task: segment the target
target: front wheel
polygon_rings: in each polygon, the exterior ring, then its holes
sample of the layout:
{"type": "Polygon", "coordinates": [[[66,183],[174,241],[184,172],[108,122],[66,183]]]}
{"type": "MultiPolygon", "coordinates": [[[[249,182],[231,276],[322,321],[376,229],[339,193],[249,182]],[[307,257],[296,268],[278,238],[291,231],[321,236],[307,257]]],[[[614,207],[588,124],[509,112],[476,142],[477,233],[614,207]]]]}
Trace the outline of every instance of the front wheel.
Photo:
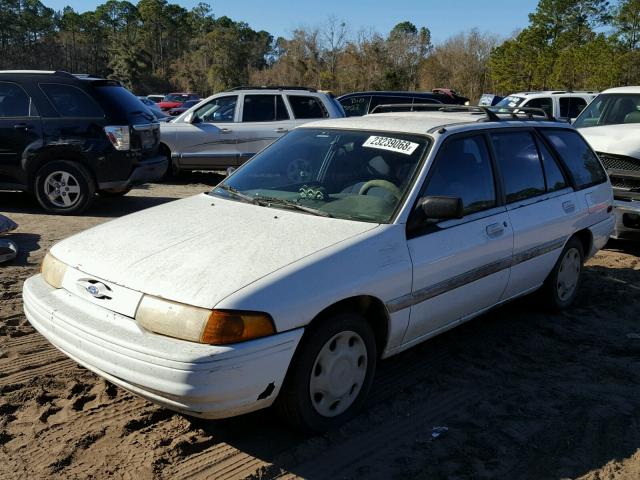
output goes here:
{"type": "Polygon", "coordinates": [[[95,186],[90,174],[84,166],[78,163],[64,160],[48,162],[40,168],[36,174],[34,184],[34,192],[39,203],[47,212],[66,215],[80,214],[88,208],[94,200],[95,186]]]}
{"type": "Polygon", "coordinates": [[[553,269],[547,278],[543,287],[542,292],[546,304],[550,307],[556,309],[564,309],[570,306],[576,297],[581,278],[584,259],[584,251],[581,241],[573,236],[567,243],[553,269]]]}
{"type": "Polygon", "coordinates": [[[372,382],[376,365],[377,355],[375,338],[372,329],[363,317],[357,314],[345,312],[333,315],[308,328],[295,355],[276,403],[276,407],[285,420],[300,430],[315,432],[321,432],[338,426],[354,416],[364,403],[372,382]]]}

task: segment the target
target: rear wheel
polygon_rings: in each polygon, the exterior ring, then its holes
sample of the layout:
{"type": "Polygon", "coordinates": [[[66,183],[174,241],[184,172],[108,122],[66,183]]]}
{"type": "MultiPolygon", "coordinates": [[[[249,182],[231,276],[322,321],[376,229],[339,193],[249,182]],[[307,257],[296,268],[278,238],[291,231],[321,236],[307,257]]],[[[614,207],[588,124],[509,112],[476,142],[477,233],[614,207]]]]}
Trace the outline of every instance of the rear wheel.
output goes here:
{"type": "Polygon", "coordinates": [[[542,292],[545,302],[549,307],[557,309],[563,309],[569,307],[576,297],[580,283],[584,259],[584,252],[582,243],[577,237],[572,237],[567,243],[553,269],[547,278],[543,287],[542,292]]]}
{"type": "Polygon", "coordinates": [[[297,428],[306,431],[321,432],[338,426],[354,416],[364,403],[372,382],[375,370],[377,355],[375,338],[372,329],[363,317],[357,314],[345,312],[336,314],[313,325],[306,332],[290,367],[276,403],[276,407],[285,420],[297,428]]]}
{"type": "Polygon", "coordinates": [[[93,203],[95,191],[95,186],[90,174],[83,165],[70,161],[60,160],[47,163],[40,168],[36,174],[34,185],[34,190],[37,200],[44,209],[51,213],[70,215],[82,213],[93,203]]]}

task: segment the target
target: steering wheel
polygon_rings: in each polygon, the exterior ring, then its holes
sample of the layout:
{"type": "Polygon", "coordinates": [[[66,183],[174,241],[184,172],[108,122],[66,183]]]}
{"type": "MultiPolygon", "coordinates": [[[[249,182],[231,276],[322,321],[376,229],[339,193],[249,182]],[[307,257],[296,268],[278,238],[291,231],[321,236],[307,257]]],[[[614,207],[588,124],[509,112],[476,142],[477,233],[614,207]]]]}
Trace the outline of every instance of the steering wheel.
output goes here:
{"type": "Polygon", "coordinates": [[[359,195],[366,195],[369,190],[374,187],[382,188],[386,190],[392,194],[398,201],[401,200],[402,194],[401,190],[397,186],[391,182],[386,180],[380,179],[375,179],[366,182],[359,190],[359,195]]]}

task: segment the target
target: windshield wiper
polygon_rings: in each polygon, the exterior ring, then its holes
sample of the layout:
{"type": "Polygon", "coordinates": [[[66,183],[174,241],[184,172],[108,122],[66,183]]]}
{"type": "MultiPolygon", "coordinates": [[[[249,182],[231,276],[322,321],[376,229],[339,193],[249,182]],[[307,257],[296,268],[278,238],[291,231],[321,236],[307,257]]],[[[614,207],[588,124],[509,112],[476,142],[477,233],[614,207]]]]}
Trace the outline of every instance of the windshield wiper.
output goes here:
{"type": "Polygon", "coordinates": [[[244,194],[238,190],[233,187],[229,186],[225,184],[220,184],[215,188],[219,188],[225,191],[230,193],[231,195],[244,201],[256,205],[260,205],[258,199],[244,194]]]}
{"type": "Polygon", "coordinates": [[[268,204],[270,203],[306,212],[314,215],[332,218],[334,217],[331,214],[311,207],[304,206],[292,201],[273,197],[261,196],[254,199],[262,204],[268,204]]]}

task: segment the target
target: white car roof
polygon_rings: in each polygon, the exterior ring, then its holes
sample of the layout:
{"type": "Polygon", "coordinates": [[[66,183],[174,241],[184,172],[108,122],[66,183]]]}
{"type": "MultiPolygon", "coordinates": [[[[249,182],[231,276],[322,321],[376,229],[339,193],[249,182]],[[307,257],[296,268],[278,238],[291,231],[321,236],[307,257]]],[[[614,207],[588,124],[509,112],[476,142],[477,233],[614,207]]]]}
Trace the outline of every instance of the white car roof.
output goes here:
{"type": "Polygon", "coordinates": [[[622,87],[617,87],[608,89],[603,91],[602,93],[631,93],[640,94],[640,86],[626,86],[622,87]]]}
{"type": "Polygon", "coordinates": [[[533,97],[540,96],[546,96],[555,95],[559,96],[564,95],[595,95],[600,92],[594,91],[575,91],[553,90],[548,90],[546,91],[533,91],[513,93],[507,96],[533,97]]]}
{"type": "Polygon", "coordinates": [[[542,120],[513,120],[506,116],[501,116],[500,121],[488,121],[485,113],[451,112],[429,111],[431,112],[394,112],[370,114],[365,116],[330,119],[307,123],[298,128],[329,128],[359,130],[372,130],[416,134],[434,133],[444,126],[449,130],[459,131],[490,128],[533,126],[572,128],[568,123],[542,120]]]}

